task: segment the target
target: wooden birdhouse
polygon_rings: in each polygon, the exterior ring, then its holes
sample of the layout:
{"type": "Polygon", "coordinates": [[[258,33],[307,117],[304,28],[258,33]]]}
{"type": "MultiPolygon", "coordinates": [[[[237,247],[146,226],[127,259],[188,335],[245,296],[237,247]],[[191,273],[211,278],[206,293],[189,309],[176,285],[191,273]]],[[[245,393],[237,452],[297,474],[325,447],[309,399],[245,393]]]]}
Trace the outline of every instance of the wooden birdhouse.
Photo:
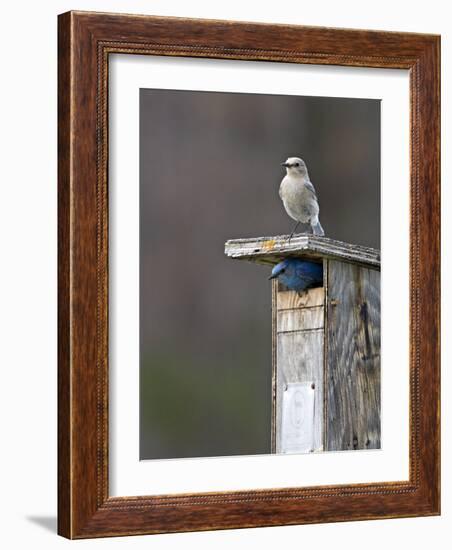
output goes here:
{"type": "Polygon", "coordinates": [[[320,286],[301,292],[290,291],[275,279],[272,284],[272,338],[273,342],[272,379],[272,453],[283,453],[329,451],[380,448],[380,251],[374,249],[307,234],[296,235],[289,241],[287,236],[229,240],[225,245],[225,254],[232,259],[251,261],[271,266],[288,257],[298,257],[321,263],[323,267],[323,282],[320,286]]]}

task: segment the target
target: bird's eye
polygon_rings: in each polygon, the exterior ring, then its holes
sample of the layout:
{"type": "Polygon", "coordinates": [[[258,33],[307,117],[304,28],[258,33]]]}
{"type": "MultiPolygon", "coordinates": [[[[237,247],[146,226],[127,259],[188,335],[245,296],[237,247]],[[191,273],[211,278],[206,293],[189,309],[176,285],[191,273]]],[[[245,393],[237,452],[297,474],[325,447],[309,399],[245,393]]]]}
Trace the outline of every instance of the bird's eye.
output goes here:
{"type": "Polygon", "coordinates": [[[295,163],[295,166],[298,167],[299,167],[299,163],[295,163]]]}

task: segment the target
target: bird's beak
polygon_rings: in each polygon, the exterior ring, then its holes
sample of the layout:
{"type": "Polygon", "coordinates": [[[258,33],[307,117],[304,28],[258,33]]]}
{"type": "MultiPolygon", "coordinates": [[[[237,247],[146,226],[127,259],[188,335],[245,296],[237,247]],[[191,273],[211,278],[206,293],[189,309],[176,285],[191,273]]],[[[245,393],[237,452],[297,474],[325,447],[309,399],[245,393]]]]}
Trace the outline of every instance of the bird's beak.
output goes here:
{"type": "Polygon", "coordinates": [[[290,164],[286,162],[282,162],[284,163],[281,163],[281,166],[287,167],[286,168],[290,166],[290,164]]]}
{"type": "Polygon", "coordinates": [[[279,276],[276,274],[272,274],[269,278],[268,276],[268,280],[271,280],[276,278],[279,276]]]}

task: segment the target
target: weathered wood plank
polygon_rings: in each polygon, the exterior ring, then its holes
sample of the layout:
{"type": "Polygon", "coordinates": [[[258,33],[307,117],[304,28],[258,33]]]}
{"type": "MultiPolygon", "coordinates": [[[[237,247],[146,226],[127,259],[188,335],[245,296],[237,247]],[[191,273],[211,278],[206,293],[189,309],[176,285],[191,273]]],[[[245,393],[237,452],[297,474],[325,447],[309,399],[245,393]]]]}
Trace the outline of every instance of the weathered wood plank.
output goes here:
{"type": "Polygon", "coordinates": [[[311,307],[324,306],[324,291],[322,287],[318,288],[310,289],[309,292],[298,293],[293,291],[282,290],[278,290],[276,297],[277,301],[276,307],[279,312],[285,309],[294,309],[302,307],[306,308],[311,307]]]}
{"type": "Polygon", "coordinates": [[[325,446],[327,450],[380,449],[380,271],[329,259],[327,273],[327,309],[326,332],[327,336],[326,387],[326,425],[325,446]]]}
{"type": "Polygon", "coordinates": [[[296,309],[289,309],[278,311],[277,328],[278,333],[290,332],[304,330],[312,330],[323,329],[324,324],[323,321],[324,316],[323,311],[323,305],[321,306],[296,309]]]}
{"type": "Polygon", "coordinates": [[[315,288],[307,291],[300,296],[295,292],[291,291],[277,292],[276,303],[286,305],[290,303],[298,303],[300,299],[304,299],[304,303],[322,304],[321,307],[308,307],[304,309],[289,309],[277,310],[274,329],[276,348],[276,401],[275,405],[276,441],[276,452],[281,452],[283,448],[282,442],[288,427],[283,425],[283,393],[290,384],[308,384],[313,385],[314,401],[313,426],[308,430],[312,437],[312,451],[319,451],[323,449],[323,406],[324,398],[323,385],[324,341],[324,312],[323,301],[324,297],[323,288],[315,288]],[[285,331],[288,327],[297,327],[297,330],[285,331]],[[284,298],[279,300],[279,294],[283,294],[284,298]]]}
{"type": "Polygon", "coordinates": [[[380,267],[380,251],[372,248],[308,234],[296,234],[289,240],[289,235],[243,239],[236,239],[228,240],[225,244],[225,253],[229,258],[252,261],[259,263],[274,265],[286,257],[298,256],[315,259],[328,258],[356,263],[367,266],[380,267]]]}

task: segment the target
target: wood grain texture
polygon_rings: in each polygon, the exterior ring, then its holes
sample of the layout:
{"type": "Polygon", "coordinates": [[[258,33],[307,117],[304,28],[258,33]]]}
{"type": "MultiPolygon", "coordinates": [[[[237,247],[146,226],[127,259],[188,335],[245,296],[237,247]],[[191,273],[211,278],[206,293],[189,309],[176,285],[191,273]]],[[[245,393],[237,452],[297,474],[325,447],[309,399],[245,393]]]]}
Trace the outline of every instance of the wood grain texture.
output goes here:
{"type": "Polygon", "coordinates": [[[307,330],[317,330],[322,329],[324,325],[323,320],[323,305],[319,307],[312,307],[290,310],[279,311],[278,314],[277,324],[279,333],[307,330]]]}
{"type": "Polygon", "coordinates": [[[276,25],[74,12],[59,17],[59,350],[59,533],[70,538],[81,538],[133,534],[231,528],[439,514],[439,295],[439,149],[439,36],[276,25]],[[410,264],[410,478],[407,482],[311,487],[202,494],[131,497],[108,496],[108,311],[107,182],[108,138],[108,56],[113,53],[197,57],[409,69],[411,113],[410,264]]]}
{"type": "Polygon", "coordinates": [[[339,259],[376,267],[380,267],[380,251],[369,247],[347,243],[324,237],[307,234],[296,234],[289,240],[289,235],[284,235],[246,239],[238,239],[228,240],[225,244],[225,253],[228,257],[266,264],[276,264],[286,257],[300,256],[313,259],[321,259],[326,258],[339,259]]]}
{"type": "MultiPolygon", "coordinates": [[[[314,385],[314,422],[312,427],[313,441],[312,451],[319,451],[323,449],[323,411],[324,391],[323,387],[324,367],[324,325],[323,288],[316,288],[303,293],[306,297],[305,302],[321,304],[316,306],[310,306],[300,309],[285,309],[277,312],[276,331],[276,378],[277,382],[276,397],[276,453],[281,452],[284,427],[282,420],[282,404],[284,391],[289,384],[300,383],[309,383],[314,385]],[[309,298],[310,293],[314,295],[309,298]]],[[[284,291],[284,294],[298,294],[293,291],[284,291]]],[[[295,296],[290,301],[295,302],[295,296]]]]}
{"type": "Polygon", "coordinates": [[[58,95],[58,120],[64,123],[58,124],[58,531],[67,535],[71,534],[71,511],[72,507],[71,494],[71,440],[72,434],[71,425],[70,394],[71,390],[70,351],[70,309],[71,305],[70,282],[70,225],[71,221],[70,206],[70,170],[71,132],[69,119],[71,110],[70,61],[69,57],[71,49],[69,26],[70,15],[66,14],[60,18],[58,38],[58,87],[60,91],[58,95]],[[66,89],[66,93],[60,92],[66,89]]]}
{"type": "Polygon", "coordinates": [[[326,391],[325,446],[328,451],[367,449],[379,449],[381,445],[381,406],[380,385],[381,379],[380,356],[380,271],[366,268],[339,261],[328,260],[327,331],[326,391]]]}
{"type": "Polygon", "coordinates": [[[277,292],[276,299],[276,308],[278,312],[288,309],[306,308],[323,306],[324,295],[324,291],[322,287],[310,289],[308,292],[299,293],[283,289],[286,288],[281,285],[277,292]]]}

